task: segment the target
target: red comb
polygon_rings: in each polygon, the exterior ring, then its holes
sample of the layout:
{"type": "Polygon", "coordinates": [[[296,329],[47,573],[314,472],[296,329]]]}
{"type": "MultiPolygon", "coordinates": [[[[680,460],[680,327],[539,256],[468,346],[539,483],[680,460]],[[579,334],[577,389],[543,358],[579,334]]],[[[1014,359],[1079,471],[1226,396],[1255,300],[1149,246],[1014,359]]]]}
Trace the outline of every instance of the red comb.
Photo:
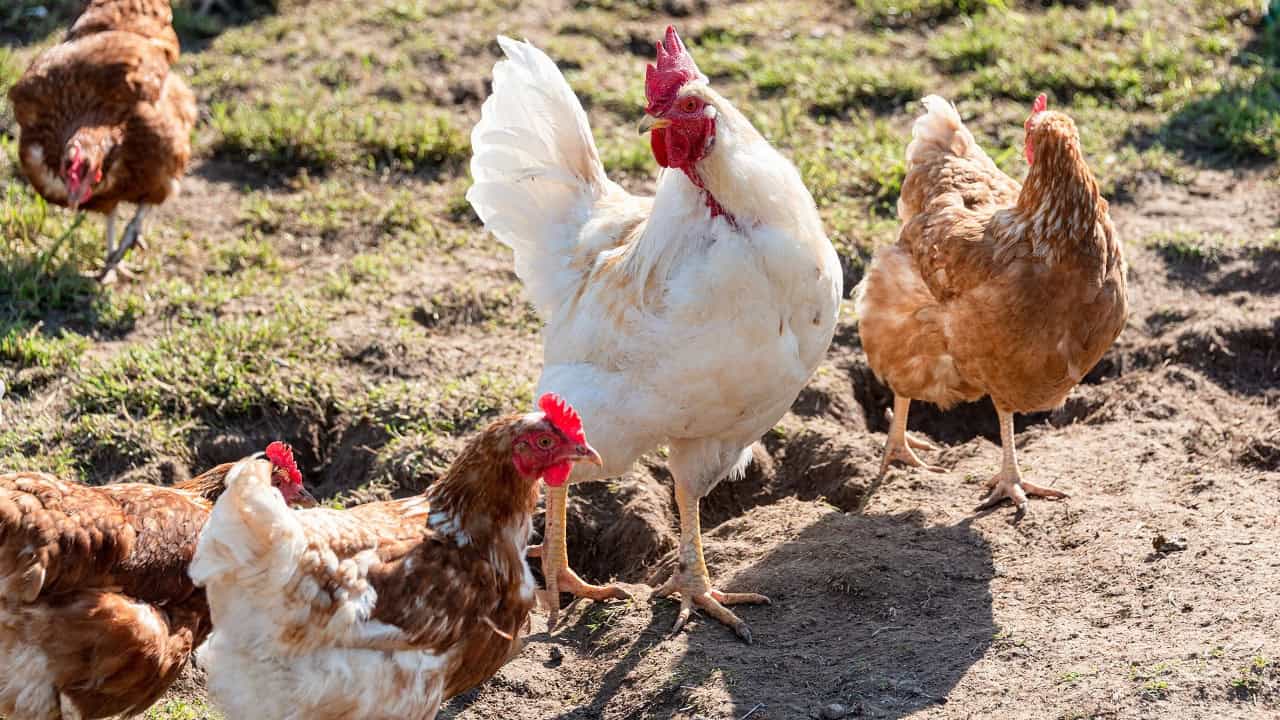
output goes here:
{"type": "Polygon", "coordinates": [[[276,441],[268,445],[265,453],[269,461],[275,466],[286,471],[292,483],[298,485],[302,484],[302,475],[296,464],[291,447],[287,443],[276,441]]]}
{"type": "Polygon", "coordinates": [[[688,82],[696,78],[706,80],[705,76],[699,71],[691,56],[687,52],[674,27],[668,25],[664,42],[656,43],[656,67],[653,63],[647,66],[645,91],[648,104],[645,112],[652,114],[665,110],[674,100],[680,88],[688,82]]]}
{"type": "Polygon", "coordinates": [[[1041,92],[1033,103],[1032,112],[1033,115],[1038,113],[1043,112],[1047,109],[1047,95],[1041,92]]]}
{"type": "Polygon", "coordinates": [[[586,439],[582,426],[581,418],[569,403],[555,393],[546,393],[540,398],[538,403],[539,407],[545,414],[548,420],[568,438],[573,442],[585,443],[586,439]]]}

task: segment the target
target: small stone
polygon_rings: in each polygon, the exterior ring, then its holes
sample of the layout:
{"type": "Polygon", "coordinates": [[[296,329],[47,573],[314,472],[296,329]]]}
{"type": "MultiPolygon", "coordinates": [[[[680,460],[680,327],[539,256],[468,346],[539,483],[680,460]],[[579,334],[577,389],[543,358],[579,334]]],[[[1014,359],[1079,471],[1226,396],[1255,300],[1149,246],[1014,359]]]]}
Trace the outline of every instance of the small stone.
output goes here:
{"type": "Polygon", "coordinates": [[[1161,533],[1154,537],[1152,542],[1154,549],[1159,553],[1166,554],[1188,550],[1188,540],[1183,536],[1176,536],[1169,538],[1161,533]]]}
{"type": "Polygon", "coordinates": [[[819,712],[819,717],[823,720],[839,720],[845,717],[848,713],[848,709],[843,705],[839,703],[831,703],[822,707],[819,712]]]}
{"type": "Polygon", "coordinates": [[[558,667],[562,664],[564,655],[561,649],[554,646],[550,648],[549,654],[549,658],[545,666],[549,668],[554,668],[558,667]]]}

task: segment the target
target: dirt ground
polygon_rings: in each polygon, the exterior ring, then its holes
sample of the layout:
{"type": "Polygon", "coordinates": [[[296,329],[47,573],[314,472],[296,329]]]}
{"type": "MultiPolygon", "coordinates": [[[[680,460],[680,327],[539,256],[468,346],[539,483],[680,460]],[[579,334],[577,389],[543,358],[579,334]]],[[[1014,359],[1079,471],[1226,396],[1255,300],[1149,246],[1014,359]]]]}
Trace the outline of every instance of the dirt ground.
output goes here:
{"type": "MultiPolygon", "coordinates": [[[[1280,512],[1280,386],[1280,284],[1276,257],[1234,258],[1209,267],[1179,268],[1148,252],[1130,252],[1132,318],[1120,341],[1059,412],[1020,418],[1018,444],[1025,472],[1072,494],[1066,502],[1041,501],[1016,525],[1009,507],[975,514],[982,481],[998,468],[998,427],[988,402],[941,413],[918,407],[911,426],[947,446],[938,459],[949,473],[896,472],[857,512],[879,456],[890,396],[871,380],[852,328],[842,328],[829,362],[782,423],[786,439],[767,437],[761,464],[741,483],[719,487],[706,503],[709,564],[724,588],[768,593],[774,605],[743,610],[756,638],[748,648],[715,622],[701,621],[679,636],[666,635],[676,604],[664,601],[577,607],[562,630],[532,637],[528,649],[484,688],[451,704],[452,718],[805,718],[837,703],[852,717],[895,718],[1265,718],[1280,714],[1275,658],[1280,624],[1280,512]]],[[[583,533],[574,562],[600,580],[617,567],[615,546],[670,548],[674,542],[670,509],[642,528],[583,533]]],[[[1198,223],[1200,205],[1177,190],[1155,184],[1115,212],[1125,234],[1147,225],[1198,223]]],[[[1215,176],[1231,192],[1210,202],[1229,204],[1250,232],[1272,230],[1275,213],[1245,214],[1243,205],[1273,207],[1280,195],[1255,176],[1215,176]]],[[[669,489],[654,475],[620,502],[647,508],[646,492],[668,508],[669,489]]],[[[628,582],[650,582],[672,558],[620,574],[628,582]]]]}
{"type": "MultiPolygon", "coordinates": [[[[897,469],[872,493],[892,397],[865,364],[851,307],[845,310],[827,360],[778,426],[763,439],[745,479],[720,485],[702,504],[708,563],[721,589],[767,593],[773,605],[742,608],[755,644],[700,616],[671,637],[677,603],[648,596],[672,566],[678,526],[670,479],[658,453],[618,480],[573,488],[570,507],[570,561],[588,580],[630,583],[633,602],[575,605],[552,634],[538,616],[525,650],[485,685],[451,702],[441,716],[459,720],[663,718],[721,720],[831,718],[1280,718],[1280,190],[1274,156],[1243,158],[1172,138],[1212,90],[1208,78],[1247,72],[1262,25],[1251,2],[1133,3],[1014,3],[1001,38],[1081,31],[1073,62],[1138,62],[1139,72],[1051,79],[1084,130],[1129,260],[1130,321],[1118,341],[1059,411],[1018,417],[1016,438],[1025,475],[1070,493],[1067,501],[1036,501],[1018,524],[1009,507],[972,511],[999,460],[997,416],[987,401],[945,412],[916,403],[910,427],[940,443],[944,475],[897,469]],[[1150,57],[1161,42],[1190,59],[1150,57]]],[[[2,462],[58,470],[94,483],[121,478],[167,482],[282,437],[293,443],[315,492],[337,504],[421,491],[441,472],[466,435],[495,414],[528,404],[541,361],[537,321],[522,301],[508,252],[485,235],[460,199],[468,184],[465,137],[485,95],[499,30],[548,47],[584,98],[611,174],[636,191],[653,186],[652,158],[634,132],[636,94],[653,38],[673,19],[698,44],[700,64],[802,168],[840,252],[850,291],[874,245],[890,241],[901,155],[922,90],[948,92],[1001,165],[1020,177],[1021,122],[1028,102],[1001,57],[1022,57],[979,30],[997,15],[963,17],[960,2],[558,2],[375,0],[359,4],[320,0],[210,26],[183,13],[184,71],[203,105],[194,163],[180,196],[155,213],[150,248],[131,261],[138,277],[108,290],[66,279],[97,259],[100,223],[90,220],[50,264],[38,259],[66,225],[55,214],[23,245],[15,218],[31,209],[6,141],[4,306],[2,462]],[[969,31],[995,76],[940,41],[969,31]],[[392,130],[377,138],[352,118],[368,109],[392,130]],[[818,87],[832,67],[845,74],[838,88],[818,87]],[[38,264],[34,290],[16,279],[38,264]],[[804,66],[803,53],[826,53],[818,66],[804,66]]],[[[148,719],[214,719],[195,669],[148,719]]],[[[0,14],[0,33],[18,66],[57,37],[54,23],[28,38],[0,14]]]]}

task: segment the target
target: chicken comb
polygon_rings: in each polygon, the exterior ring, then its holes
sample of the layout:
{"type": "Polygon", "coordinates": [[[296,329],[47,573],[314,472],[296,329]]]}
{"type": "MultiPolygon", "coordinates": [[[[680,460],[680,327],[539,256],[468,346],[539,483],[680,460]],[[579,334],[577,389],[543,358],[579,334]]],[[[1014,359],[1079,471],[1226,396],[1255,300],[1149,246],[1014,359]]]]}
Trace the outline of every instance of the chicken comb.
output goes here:
{"type": "Polygon", "coordinates": [[[1040,93],[1034,102],[1032,109],[1032,115],[1034,115],[1047,110],[1047,95],[1044,93],[1040,93]]]}
{"type": "Polygon", "coordinates": [[[656,43],[656,65],[648,64],[646,71],[645,93],[648,104],[645,112],[652,115],[664,110],[671,105],[680,89],[688,82],[696,78],[706,81],[706,76],[701,73],[686,49],[673,26],[667,26],[664,42],[656,43]]]}
{"type": "Polygon", "coordinates": [[[285,470],[291,482],[296,485],[302,485],[302,475],[295,462],[292,449],[289,444],[279,441],[274,441],[267,446],[265,454],[269,461],[276,467],[285,470]]]}
{"type": "Polygon", "coordinates": [[[580,416],[569,403],[555,393],[545,393],[539,400],[538,405],[549,421],[569,439],[577,443],[585,443],[586,439],[580,416]]]}

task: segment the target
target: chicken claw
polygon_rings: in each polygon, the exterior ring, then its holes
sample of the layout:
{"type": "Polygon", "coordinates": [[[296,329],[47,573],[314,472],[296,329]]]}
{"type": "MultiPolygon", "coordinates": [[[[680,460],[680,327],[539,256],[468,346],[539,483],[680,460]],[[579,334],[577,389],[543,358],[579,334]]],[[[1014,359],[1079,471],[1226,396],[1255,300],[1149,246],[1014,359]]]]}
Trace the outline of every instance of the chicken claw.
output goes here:
{"type": "Polygon", "coordinates": [[[990,509],[997,506],[1007,497],[1017,509],[1016,517],[1020,518],[1026,512],[1028,505],[1028,496],[1056,499],[1064,499],[1070,497],[1067,493],[1023,480],[1016,470],[1012,473],[1003,470],[988,481],[987,486],[989,490],[988,494],[975,509],[980,511],[990,509]]]}
{"type": "Polygon", "coordinates": [[[727,593],[711,588],[708,575],[678,571],[654,592],[661,597],[669,597],[678,592],[681,597],[681,606],[671,631],[673,635],[679,633],[691,615],[693,607],[697,606],[718,621],[732,628],[741,639],[748,644],[752,644],[752,634],[748,625],[724,606],[746,604],[767,605],[772,603],[768,597],[755,593],[727,593]]]}
{"type": "Polygon", "coordinates": [[[1014,520],[1020,520],[1026,513],[1028,506],[1028,496],[1061,499],[1069,497],[1067,493],[1023,480],[1017,461],[1014,436],[1013,413],[998,409],[1003,453],[1002,466],[999,472],[987,482],[988,496],[974,509],[978,511],[992,508],[1008,497],[1016,508],[1014,520]]]}

